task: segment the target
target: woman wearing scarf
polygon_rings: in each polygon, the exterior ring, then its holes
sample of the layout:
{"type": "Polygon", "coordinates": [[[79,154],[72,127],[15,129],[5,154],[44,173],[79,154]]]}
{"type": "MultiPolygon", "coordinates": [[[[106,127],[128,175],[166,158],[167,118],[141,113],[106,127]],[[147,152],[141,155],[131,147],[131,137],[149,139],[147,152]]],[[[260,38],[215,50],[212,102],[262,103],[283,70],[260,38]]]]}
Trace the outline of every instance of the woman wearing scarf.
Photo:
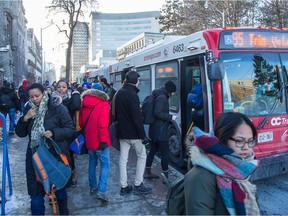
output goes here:
{"type": "MultiPolygon", "coordinates": [[[[61,98],[49,96],[45,91],[43,85],[39,83],[33,83],[29,90],[29,97],[30,99],[28,103],[25,107],[23,116],[20,118],[16,127],[16,134],[20,137],[24,137],[29,136],[29,142],[27,147],[26,160],[26,173],[28,192],[31,199],[31,215],[45,215],[45,209],[44,200],[45,192],[42,184],[37,181],[32,161],[32,154],[39,145],[41,136],[54,139],[61,149],[63,153],[67,155],[70,160],[67,139],[74,133],[75,129],[71,118],[66,107],[61,104],[61,98]]],[[[69,214],[67,203],[67,194],[65,188],[56,192],[55,191],[60,215],[65,215],[69,214]]],[[[47,139],[46,142],[52,154],[58,157],[51,144],[47,139]]]]}
{"type": "Polygon", "coordinates": [[[228,112],[223,114],[217,119],[214,130],[215,136],[209,136],[205,134],[197,127],[193,127],[193,133],[195,144],[190,149],[190,154],[192,162],[194,166],[185,178],[185,197],[186,215],[260,215],[260,211],[256,199],[256,186],[249,182],[249,178],[257,168],[259,161],[254,159],[253,147],[256,145],[257,131],[255,127],[248,117],[241,113],[228,112]]]}
{"type": "MultiPolygon", "coordinates": [[[[72,119],[75,126],[76,126],[75,115],[76,117],[76,112],[80,110],[81,105],[81,101],[80,94],[77,90],[73,90],[69,88],[69,84],[64,79],[60,79],[57,83],[57,89],[51,94],[60,96],[62,99],[62,104],[66,106],[68,109],[70,116],[72,119]]],[[[76,170],[74,158],[74,152],[70,150],[71,161],[72,177],[71,187],[76,187],[77,185],[76,170]]],[[[73,132],[73,136],[69,139],[67,140],[69,144],[78,136],[77,132],[80,131],[80,128],[76,127],[76,131],[73,132]]]]}

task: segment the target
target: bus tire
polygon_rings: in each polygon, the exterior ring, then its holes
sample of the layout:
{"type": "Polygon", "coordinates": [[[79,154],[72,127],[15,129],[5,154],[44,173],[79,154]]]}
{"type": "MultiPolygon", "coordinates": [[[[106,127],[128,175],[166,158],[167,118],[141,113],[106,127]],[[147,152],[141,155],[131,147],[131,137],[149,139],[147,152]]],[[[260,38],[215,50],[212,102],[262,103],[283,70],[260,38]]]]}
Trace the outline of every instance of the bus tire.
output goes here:
{"type": "Polygon", "coordinates": [[[169,152],[170,162],[174,164],[178,167],[182,167],[184,164],[183,149],[179,136],[179,134],[177,134],[177,131],[174,126],[171,125],[168,130],[169,136],[169,152]]]}

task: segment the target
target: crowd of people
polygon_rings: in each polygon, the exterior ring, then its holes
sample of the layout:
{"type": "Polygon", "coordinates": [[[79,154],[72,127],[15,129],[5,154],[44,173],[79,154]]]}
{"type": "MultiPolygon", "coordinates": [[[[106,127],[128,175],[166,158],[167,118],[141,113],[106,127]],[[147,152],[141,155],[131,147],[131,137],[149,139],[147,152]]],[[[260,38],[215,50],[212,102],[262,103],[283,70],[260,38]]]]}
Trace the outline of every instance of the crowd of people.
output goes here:
{"type": "MultiPolygon", "coordinates": [[[[169,149],[168,144],[169,140],[168,127],[170,121],[176,120],[177,116],[169,114],[169,98],[178,90],[175,84],[171,79],[158,89],[153,90],[152,94],[155,98],[155,102],[153,114],[156,120],[150,125],[148,134],[145,133],[138,94],[139,90],[140,75],[134,71],[129,71],[126,75],[121,88],[117,91],[103,78],[97,83],[89,83],[85,80],[81,85],[76,83],[70,84],[63,79],[50,85],[49,82],[41,83],[33,83],[30,87],[26,81],[22,83],[23,95],[15,92],[12,88],[11,98],[16,97],[18,102],[14,104],[14,110],[21,112],[21,117],[16,125],[15,131],[17,136],[22,137],[29,136],[26,157],[26,172],[28,192],[31,198],[31,215],[45,214],[45,207],[44,202],[45,192],[42,184],[37,181],[32,161],[32,154],[39,145],[41,136],[55,140],[62,150],[68,157],[72,172],[71,179],[65,188],[55,192],[60,215],[69,214],[67,202],[68,198],[66,188],[77,186],[77,170],[74,159],[74,152],[69,149],[69,145],[77,136],[80,131],[84,135],[89,156],[89,165],[87,173],[89,181],[90,194],[105,203],[110,202],[106,192],[110,165],[110,152],[111,142],[108,130],[109,126],[113,120],[118,122],[118,138],[120,142],[119,175],[120,195],[127,195],[131,193],[138,195],[152,193],[152,188],[145,185],[144,181],[160,177],[151,170],[154,157],[157,152],[161,150],[161,166],[163,174],[169,179],[169,149]],[[127,165],[130,148],[134,148],[137,156],[136,171],[133,185],[128,184],[127,165]],[[112,97],[115,101],[115,120],[111,118],[112,97]],[[100,167],[98,176],[96,176],[96,170],[99,161],[100,167]],[[150,145],[149,152],[145,146],[150,145]]],[[[233,191],[236,186],[238,191],[250,192],[254,197],[255,193],[254,186],[245,181],[257,166],[257,162],[253,163],[254,167],[243,178],[239,178],[239,171],[231,176],[228,170],[223,169],[221,162],[223,157],[231,160],[231,169],[241,160],[253,161],[253,148],[257,132],[250,120],[242,114],[231,113],[222,116],[216,123],[215,130],[215,140],[208,138],[200,140],[194,133],[197,146],[190,148],[195,152],[191,157],[194,165],[193,170],[187,179],[195,185],[186,191],[189,200],[194,200],[195,205],[191,205],[187,211],[192,214],[206,213],[211,214],[219,213],[223,214],[232,213],[236,210],[243,214],[244,210],[229,204],[238,195],[233,191]],[[222,186],[226,178],[231,179],[233,183],[228,185],[232,195],[228,199],[222,191],[222,186]],[[207,158],[207,154],[212,168],[197,162],[200,157],[207,158]],[[207,177],[207,183],[210,189],[205,188],[202,177],[205,173],[207,177]],[[204,207],[207,199],[211,204],[206,211],[204,207]],[[198,199],[198,195],[193,193],[197,189],[203,198],[198,199]],[[223,151],[220,155],[218,150],[214,151],[216,147],[223,151]],[[225,173],[217,173],[221,168],[225,173]],[[213,143],[215,148],[209,149],[213,143]],[[217,201],[219,205],[214,205],[217,201]]],[[[257,213],[257,203],[253,197],[246,200],[242,199],[241,208],[245,208],[249,200],[249,207],[253,207],[253,213],[257,213]]],[[[9,128],[9,133],[14,132],[14,128],[9,128]]],[[[6,115],[11,112],[6,110],[6,115]]],[[[252,164],[247,161],[247,166],[252,164]]],[[[47,139],[47,145],[51,145],[47,139]]]]}

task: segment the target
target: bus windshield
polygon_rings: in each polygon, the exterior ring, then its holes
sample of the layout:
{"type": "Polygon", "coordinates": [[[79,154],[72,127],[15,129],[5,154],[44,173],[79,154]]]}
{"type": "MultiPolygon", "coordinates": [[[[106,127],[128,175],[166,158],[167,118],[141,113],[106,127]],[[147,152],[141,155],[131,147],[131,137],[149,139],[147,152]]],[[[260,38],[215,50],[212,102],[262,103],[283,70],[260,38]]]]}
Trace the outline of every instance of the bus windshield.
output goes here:
{"type": "Polygon", "coordinates": [[[272,114],[286,114],[286,108],[285,103],[286,98],[284,95],[284,80],[287,80],[286,69],[288,65],[288,53],[259,53],[255,52],[251,53],[243,52],[225,52],[220,54],[220,62],[223,63],[225,71],[224,79],[222,80],[223,92],[223,102],[224,112],[233,111],[240,112],[250,116],[260,116],[267,115],[272,110],[272,114]]]}

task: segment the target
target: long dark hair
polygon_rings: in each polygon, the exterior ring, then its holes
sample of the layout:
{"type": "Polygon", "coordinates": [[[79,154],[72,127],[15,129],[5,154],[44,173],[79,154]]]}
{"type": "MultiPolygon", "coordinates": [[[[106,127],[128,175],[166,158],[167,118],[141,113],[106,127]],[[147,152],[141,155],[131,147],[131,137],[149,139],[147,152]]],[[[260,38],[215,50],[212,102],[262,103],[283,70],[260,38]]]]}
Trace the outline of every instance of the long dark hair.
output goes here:
{"type": "Polygon", "coordinates": [[[215,136],[219,139],[222,144],[227,145],[228,139],[234,135],[237,128],[240,124],[244,123],[250,126],[251,129],[253,134],[253,138],[256,138],[257,134],[257,130],[256,128],[249,118],[245,115],[241,113],[227,112],[228,113],[223,113],[216,121],[214,129],[215,136]]]}

